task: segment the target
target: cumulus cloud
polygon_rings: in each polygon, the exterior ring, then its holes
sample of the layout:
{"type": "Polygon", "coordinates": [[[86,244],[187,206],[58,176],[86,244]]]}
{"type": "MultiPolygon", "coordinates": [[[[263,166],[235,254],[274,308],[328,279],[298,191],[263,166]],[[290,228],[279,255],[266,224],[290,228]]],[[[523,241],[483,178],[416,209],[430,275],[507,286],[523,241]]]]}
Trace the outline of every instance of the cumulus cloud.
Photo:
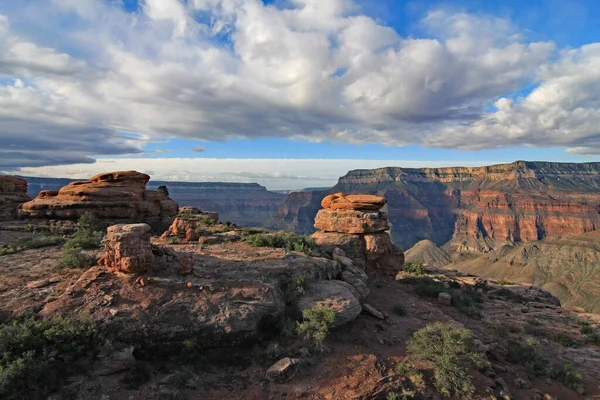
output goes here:
{"type": "Polygon", "coordinates": [[[192,149],[195,152],[203,152],[206,150],[203,147],[197,146],[192,149]]]}
{"type": "Polygon", "coordinates": [[[425,37],[405,37],[367,16],[359,14],[352,0],[294,0],[282,9],[258,0],[141,0],[137,12],[127,12],[119,2],[99,2],[92,0],[40,0],[33,9],[26,0],[16,0],[0,14],[0,136],[0,149],[13,155],[4,160],[15,168],[45,162],[49,165],[93,160],[94,156],[137,153],[146,142],[173,137],[207,141],[221,141],[233,138],[281,137],[401,146],[412,143],[428,146],[471,149],[511,146],[564,146],[572,152],[594,152],[599,147],[600,67],[598,43],[557,52],[552,42],[529,42],[520,28],[501,18],[431,11],[421,22],[425,37]],[[533,83],[538,87],[521,98],[510,95],[533,83]],[[58,22],[68,20],[67,29],[58,22]]]}

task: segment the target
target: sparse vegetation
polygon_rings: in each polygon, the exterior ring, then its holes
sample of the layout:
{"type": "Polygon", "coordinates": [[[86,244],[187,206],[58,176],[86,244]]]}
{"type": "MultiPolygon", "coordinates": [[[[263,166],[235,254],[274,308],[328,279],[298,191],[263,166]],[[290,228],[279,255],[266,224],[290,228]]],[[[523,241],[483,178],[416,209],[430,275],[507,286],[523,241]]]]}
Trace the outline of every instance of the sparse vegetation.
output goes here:
{"type": "Polygon", "coordinates": [[[394,305],[393,311],[396,315],[400,316],[404,316],[408,313],[407,312],[405,308],[402,304],[398,303],[394,305]]]}
{"type": "Polygon", "coordinates": [[[473,290],[469,288],[464,290],[461,294],[453,294],[452,299],[452,305],[458,309],[464,314],[472,318],[477,319],[483,319],[482,307],[483,299],[480,293],[473,290]]]}
{"type": "Polygon", "coordinates": [[[586,335],[592,334],[593,333],[593,329],[589,322],[585,321],[582,324],[580,331],[581,331],[581,334],[586,335]]]}
{"type": "Polygon", "coordinates": [[[257,233],[246,236],[241,240],[250,245],[256,247],[269,247],[282,248],[288,251],[293,251],[302,252],[308,255],[312,254],[317,248],[315,241],[307,235],[299,235],[289,232],[271,232],[269,233],[257,233]]]}
{"type": "Polygon", "coordinates": [[[335,318],[335,312],[328,308],[320,307],[318,308],[304,310],[302,314],[303,318],[303,322],[298,322],[297,327],[298,333],[305,339],[312,342],[318,349],[322,349],[324,341],[327,337],[330,329],[333,325],[335,318]]]}
{"type": "Polygon", "coordinates": [[[167,238],[166,241],[168,244],[177,244],[181,243],[180,239],[178,237],[174,236],[171,236],[167,238]]]}
{"type": "Polygon", "coordinates": [[[580,372],[574,371],[570,364],[565,364],[563,365],[553,365],[550,374],[551,378],[560,382],[566,387],[572,389],[580,394],[584,394],[585,391],[583,383],[583,376],[580,372]]]}
{"type": "Polygon", "coordinates": [[[433,384],[440,393],[446,396],[464,397],[473,394],[475,389],[468,374],[469,368],[473,366],[480,366],[484,364],[483,355],[476,350],[471,331],[462,329],[447,323],[435,322],[416,332],[408,343],[407,348],[410,359],[427,362],[433,373],[433,384]]]}
{"type": "Polygon", "coordinates": [[[527,320],[525,325],[523,329],[525,333],[534,336],[540,337],[544,337],[548,336],[548,332],[544,329],[538,321],[529,319],[531,320],[527,320]]]}
{"type": "Polygon", "coordinates": [[[97,261],[96,258],[81,251],[76,249],[64,249],[61,254],[59,265],[60,268],[89,268],[95,265],[97,261]]]}
{"type": "Polygon", "coordinates": [[[0,325],[0,398],[7,399],[36,399],[45,398],[50,391],[58,388],[68,374],[75,371],[80,371],[82,367],[89,365],[93,358],[102,351],[105,341],[96,324],[91,322],[60,317],[56,317],[48,320],[40,320],[31,315],[23,319],[0,325]]]}
{"type": "Polygon", "coordinates": [[[415,293],[420,296],[423,297],[437,298],[440,292],[446,291],[445,285],[441,282],[428,277],[419,277],[415,278],[414,289],[415,293]]]}
{"type": "Polygon", "coordinates": [[[407,263],[403,265],[402,270],[407,273],[409,273],[416,276],[420,276],[428,274],[428,273],[427,269],[423,266],[423,264],[417,261],[412,261],[414,262],[407,263]]]}
{"type": "Polygon", "coordinates": [[[11,245],[0,245],[0,256],[11,254],[26,250],[31,249],[46,247],[61,244],[65,242],[65,239],[55,236],[41,236],[39,237],[35,237],[20,239],[15,243],[11,245]]]}
{"type": "Polygon", "coordinates": [[[509,285],[513,285],[514,283],[510,281],[503,279],[500,280],[496,282],[497,284],[502,286],[509,285]]]}
{"type": "Polygon", "coordinates": [[[517,303],[521,303],[527,301],[527,299],[519,294],[514,292],[509,289],[505,288],[499,288],[493,292],[495,295],[503,297],[505,300],[517,303]]]}
{"type": "Polygon", "coordinates": [[[559,332],[553,335],[553,339],[565,347],[577,347],[579,346],[579,342],[564,332],[559,332]]]}

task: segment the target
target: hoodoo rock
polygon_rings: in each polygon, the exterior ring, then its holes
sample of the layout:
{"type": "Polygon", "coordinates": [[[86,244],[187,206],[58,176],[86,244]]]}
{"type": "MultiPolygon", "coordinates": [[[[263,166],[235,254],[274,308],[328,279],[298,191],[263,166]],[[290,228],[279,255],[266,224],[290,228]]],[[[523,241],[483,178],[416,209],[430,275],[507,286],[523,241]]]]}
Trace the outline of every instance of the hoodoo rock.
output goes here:
{"type": "Polygon", "coordinates": [[[315,219],[315,226],[319,231],[312,236],[318,244],[326,251],[332,251],[336,248],[343,250],[347,255],[368,269],[395,272],[400,270],[404,262],[403,252],[392,243],[389,233],[388,214],[378,210],[386,203],[386,199],[378,196],[368,195],[345,195],[338,193],[324,197],[322,204],[325,208],[319,211],[315,219]]]}
{"type": "Polygon", "coordinates": [[[17,216],[17,211],[19,205],[30,200],[27,194],[27,182],[23,179],[7,176],[0,176],[0,220],[12,219],[17,216]]]}
{"type": "Polygon", "coordinates": [[[57,191],[41,191],[34,200],[24,203],[20,210],[21,216],[60,219],[76,219],[85,212],[91,212],[100,218],[109,219],[129,219],[136,218],[145,222],[172,222],[178,211],[178,204],[170,199],[168,195],[160,191],[146,190],[146,185],[150,178],[148,175],[134,171],[119,171],[96,175],[88,181],[72,182],[57,191]]]}
{"type": "Polygon", "coordinates": [[[339,210],[377,211],[383,207],[388,202],[385,198],[375,195],[363,194],[345,195],[342,193],[336,193],[327,196],[321,201],[321,205],[324,209],[339,210]]]}
{"type": "Polygon", "coordinates": [[[111,271],[129,273],[141,273],[153,268],[155,261],[155,257],[152,251],[149,234],[150,228],[147,224],[122,224],[108,227],[107,234],[103,240],[104,246],[104,253],[98,263],[104,266],[111,271]]]}

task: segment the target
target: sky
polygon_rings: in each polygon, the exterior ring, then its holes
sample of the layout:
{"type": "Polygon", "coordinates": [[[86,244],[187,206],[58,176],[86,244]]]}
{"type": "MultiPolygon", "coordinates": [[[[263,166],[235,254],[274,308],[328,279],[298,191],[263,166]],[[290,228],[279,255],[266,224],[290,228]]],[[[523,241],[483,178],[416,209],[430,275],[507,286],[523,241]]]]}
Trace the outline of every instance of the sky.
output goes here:
{"type": "Polygon", "coordinates": [[[595,0],[494,1],[304,0],[13,0],[0,2],[0,173],[33,176],[84,178],[109,170],[132,169],[151,174],[157,180],[258,182],[272,189],[331,186],[350,169],[385,167],[475,166],[524,160],[577,162],[600,161],[600,8],[595,0]]]}

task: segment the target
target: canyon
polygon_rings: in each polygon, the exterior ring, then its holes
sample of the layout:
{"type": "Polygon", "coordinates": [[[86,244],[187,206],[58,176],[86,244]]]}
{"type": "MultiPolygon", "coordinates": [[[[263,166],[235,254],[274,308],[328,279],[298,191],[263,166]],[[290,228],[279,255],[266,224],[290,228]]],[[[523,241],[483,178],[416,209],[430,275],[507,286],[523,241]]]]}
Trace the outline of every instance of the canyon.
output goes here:
{"type": "Polygon", "coordinates": [[[324,195],[337,192],[377,194],[389,199],[385,210],[389,216],[392,238],[395,244],[407,250],[419,241],[427,239],[452,251],[465,252],[487,252],[502,246],[551,238],[559,238],[594,231],[600,226],[600,163],[563,163],[518,161],[513,163],[471,168],[458,167],[413,169],[392,167],[379,169],[350,171],[331,189],[324,191],[291,193],[266,226],[304,233],[313,233],[312,221],[320,206],[320,201],[324,195]]]}

